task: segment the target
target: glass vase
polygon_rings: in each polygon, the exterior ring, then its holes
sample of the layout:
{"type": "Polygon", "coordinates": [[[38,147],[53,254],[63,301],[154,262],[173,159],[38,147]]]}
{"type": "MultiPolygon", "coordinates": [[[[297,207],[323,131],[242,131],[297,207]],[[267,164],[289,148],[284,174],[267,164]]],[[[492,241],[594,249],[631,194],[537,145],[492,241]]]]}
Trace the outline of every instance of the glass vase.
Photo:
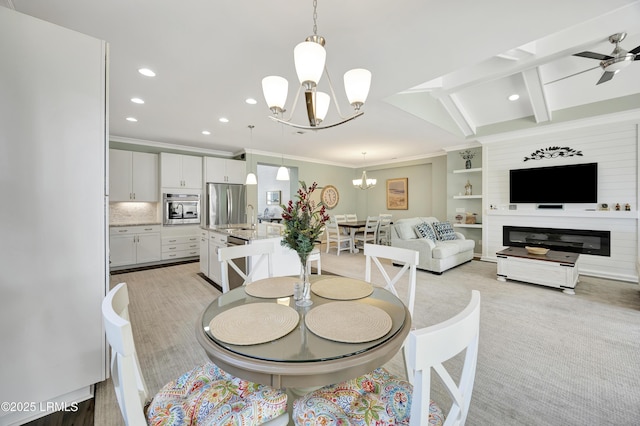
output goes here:
{"type": "Polygon", "coordinates": [[[311,300],[311,295],[309,274],[306,265],[306,261],[301,260],[300,281],[302,285],[302,295],[301,299],[296,301],[296,306],[307,307],[305,306],[310,306],[314,303],[311,300]]]}
{"type": "Polygon", "coordinates": [[[472,167],[471,159],[467,159],[465,162],[465,169],[471,169],[472,167]]]}

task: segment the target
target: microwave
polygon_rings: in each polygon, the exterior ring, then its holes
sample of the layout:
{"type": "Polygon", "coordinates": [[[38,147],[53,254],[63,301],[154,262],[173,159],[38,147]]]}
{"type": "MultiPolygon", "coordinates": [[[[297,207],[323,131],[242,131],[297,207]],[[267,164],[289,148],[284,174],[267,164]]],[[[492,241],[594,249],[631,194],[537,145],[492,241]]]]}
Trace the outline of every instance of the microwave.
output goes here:
{"type": "Polygon", "coordinates": [[[165,193],[163,196],[163,225],[187,225],[200,224],[200,194],[177,194],[165,193]]]}

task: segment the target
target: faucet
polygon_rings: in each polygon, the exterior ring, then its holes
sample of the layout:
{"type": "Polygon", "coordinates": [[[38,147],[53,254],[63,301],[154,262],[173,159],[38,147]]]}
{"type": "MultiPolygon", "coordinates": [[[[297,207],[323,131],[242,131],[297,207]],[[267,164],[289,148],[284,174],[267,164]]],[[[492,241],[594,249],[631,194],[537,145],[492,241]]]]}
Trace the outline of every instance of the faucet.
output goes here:
{"type": "Polygon", "coordinates": [[[251,228],[251,229],[255,229],[254,218],[255,209],[254,208],[252,204],[248,204],[247,207],[247,209],[251,208],[250,224],[251,228]]]}

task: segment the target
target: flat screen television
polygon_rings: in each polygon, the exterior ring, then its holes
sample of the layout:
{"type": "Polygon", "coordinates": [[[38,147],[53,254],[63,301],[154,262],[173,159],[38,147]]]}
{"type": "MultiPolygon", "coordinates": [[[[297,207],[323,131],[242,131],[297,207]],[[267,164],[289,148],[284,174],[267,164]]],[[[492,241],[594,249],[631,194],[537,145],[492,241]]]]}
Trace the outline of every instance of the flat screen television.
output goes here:
{"type": "Polygon", "coordinates": [[[586,163],[561,166],[520,169],[510,170],[510,203],[516,203],[597,203],[598,171],[597,163],[586,163]]]}

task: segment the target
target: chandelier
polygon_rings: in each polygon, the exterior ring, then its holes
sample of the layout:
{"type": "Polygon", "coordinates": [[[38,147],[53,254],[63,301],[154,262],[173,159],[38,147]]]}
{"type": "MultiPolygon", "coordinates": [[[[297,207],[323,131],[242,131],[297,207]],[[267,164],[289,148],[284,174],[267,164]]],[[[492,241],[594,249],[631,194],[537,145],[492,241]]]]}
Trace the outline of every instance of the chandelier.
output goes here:
{"type": "Polygon", "coordinates": [[[347,71],[344,75],[344,85],[348,100],[354,110],[353,114],[346,117],[342,115],[328,71],[325,65],[326,53],[325,46],[325,39],[317,34],[317,0],[313,0],[313,34],[297,45],[294,50],[294,62],[298,78],[300,82],[289,118],[284,119],[285,106],[288,90],[288,82],[285,78],[278,76],[267,76],[262,81],[263,93],[268,106],[273,114],[270,118],[278,122],[302,129],[316,130],[334,127],[352,120],[364,114],[360,109],[364,104],[368,95],[371,81],[371,72],[360,68],[347,71]],[[331,102],[329,94],[317,90],[318,83],[324,72],[326,76],[333,101],[341,121],[326,125],[321,125],[326,115],[331,102]],[[291,122],[302,88],[304,93],[309,125],[296,124],[291,122]]]}
{"type": "MultiPolygon", "coordinates": [[[[375,179],[367,178],[366,170],[363,169],[362,177],[359,179],[353,179],[353,184],[356,188],[364,190],[375,187],[377,180],[375,179]]],[[[366,153],[367,152],[363,152],[363,164],[366,153]]]]}

